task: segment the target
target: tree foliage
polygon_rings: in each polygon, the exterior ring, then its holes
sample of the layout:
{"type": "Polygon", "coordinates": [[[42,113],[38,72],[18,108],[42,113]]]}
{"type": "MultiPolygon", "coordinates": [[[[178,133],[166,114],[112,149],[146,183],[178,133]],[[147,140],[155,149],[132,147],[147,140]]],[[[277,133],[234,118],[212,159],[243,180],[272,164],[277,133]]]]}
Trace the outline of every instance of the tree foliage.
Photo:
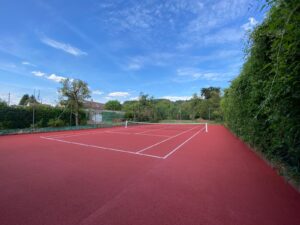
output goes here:
{"type": "Polygon", "coordinates": [[[189,120],[204,119],[221,120],[222,116],[220,108],[221,95],[220,88],[210,87],[206,92],[209,97],[206,99],[200,95],[194,94],[190,100],[184,101],[177,101],[173,102],[167,99],[155,99],[146,94],[141,93],[138,100],[124,102],[123,107],[123,111],[125,111],[125,117],[129,119],[140,121],[148,121],[171,120],[189,120]]]}
{"type": "Polygon", "coordinates": [[[0,98],[0,107],[6,107],[7,105],[7,103],[3,100],[0,98]]]}
{"type": "Polygon", "coordinates": [[[230,129],[261,151],[270,159],[279,163],[289,170],[291,174],[300,174],[300,71],[300,30],[299,26],[300,22],[300,6],[299,1],[294,0],[288,1],[282,1],[276,0],[271,2],[271,8],[267,17],[262,24],[257,27],[250,35],[246,61],[239,76],[232,82],[230,88],[225,90],[224,97],[221,104],[224,114],[225,120],[230,129]]]}
{"type": "Polygon", "coordinates": [[[220,95],[221,90],[220,89],[219,87],[210,87],[206,88],[202,88],[201,91],[201,96],[205,98],[203,99],[209,99],[215,95],[220,95]]]}
{"type": "MultiPolygon", "coordinates": [[[[33,121],[33,107],[35,108],[35,127],[61,126],[72,126],[75,120],[74,116],[69,109],[61,108],[63,107],[54,107],[46,105],[39,104],[34,106],[30,106],[25,107],[21,106],[9,106],[6,104],[0,104],[0,129],[14,129],[31,128],[33,121]]],[[[87,120],[85,111],[79,111],[80,117],[83,125],[87,120]]]]}
{"type": "Polygon", "coordinates": [[[84,100],[85,100],[90,97],[90,91],[86,82],[79,80],[64,79],[61,83],[63,87],[59,88],[59,92],[61,96],[61,104],[73,110],[74,111],[76,127],[77,126],[79,125],[79,112],[82,107],[84,100]]]}
{"type": "Polygon", "coordinates": [[[123,108],[122,107],[121,103],[117,100],[111,100],[107,102],[106,102],[104,107],[106,110],[110,110],[119,111],[123,108]]]}
{"type": "Polygon", "coordinates": [[[24,106],[30,104],[38,104],[38,102],[35,97],[34,95],[29,96],[28,94],[24,94],[21,99],[19,103],[19,105],[23,105],[24,106]]]}

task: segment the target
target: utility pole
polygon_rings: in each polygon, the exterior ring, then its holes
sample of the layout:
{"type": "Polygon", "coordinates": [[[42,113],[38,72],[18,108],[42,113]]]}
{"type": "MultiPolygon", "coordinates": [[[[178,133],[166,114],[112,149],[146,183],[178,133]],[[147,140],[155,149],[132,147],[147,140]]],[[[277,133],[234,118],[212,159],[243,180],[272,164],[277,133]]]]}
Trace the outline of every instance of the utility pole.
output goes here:
{"type": "Polygon", "coordinates": [[[10,106],[10,91],[8,94],[8,106],[10,106]]]}
{"type": "Polygon", "coordinates": [[[70,107],[70,126],[72,126],[72,104],[70,107]]]}
{"type": "Polygon", "coordinates": [[[181,108],[181,104],[180,107],[179,111],[180,119],[181,121],[182,119],[181,108]]]}
{"type": "Polygon", "coordinates": [[[32,119],[33,123],[32,126],[33,124],[33,130],[35,127],[35,100],[34,102],[35,98],[35,88],[34,91],[34,98],[32,103],[33,111],[33,115],[32,119]]]}
{"type": "Polygon", "coordinates": [[[40,102],[40,90],[38,90],[38,92],[37,101],[40,102]]]}

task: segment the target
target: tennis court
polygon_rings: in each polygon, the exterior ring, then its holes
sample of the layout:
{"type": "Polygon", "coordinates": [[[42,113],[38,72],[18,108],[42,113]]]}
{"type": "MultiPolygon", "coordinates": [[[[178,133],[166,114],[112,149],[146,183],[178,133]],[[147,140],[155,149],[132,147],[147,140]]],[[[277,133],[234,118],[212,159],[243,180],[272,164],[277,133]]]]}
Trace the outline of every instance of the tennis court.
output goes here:
{"type": "Polygon", "coordinates": [[[60,142],[73,145],[77,145],[89,148],[93,148],[110,151],[114,151],[122,153],[134,154],[139,156],[152,157],[160,159],[165,159],[169,157],[174,153],[185,145],[189,141],[197,135],[201,133],[207,133],[208,131],[207,124],[203,123],[179,124],[164,124],[129,122],[128,125],[126,121],[126,125],[122,127],[104,129],[97,131],[84,131],[74,133],[58,134],[47,136],[41,136],[42,139],[60,142]]]}
{"type": "Polygon", "coordinates": [[[290,224],[300,224],[300,198],[299,194],[243,143],[222,126],[197,123],[191,124],[165,124],[129,123],[125,126],[85,130],[4,136],[0,136],[0,225],[28,224],[33,225],[90,225],[103,224],[107,225],[138,224],[148,225],[157,224],[171,225],[206,224],[210,225],[225,224],[290,224]]]}

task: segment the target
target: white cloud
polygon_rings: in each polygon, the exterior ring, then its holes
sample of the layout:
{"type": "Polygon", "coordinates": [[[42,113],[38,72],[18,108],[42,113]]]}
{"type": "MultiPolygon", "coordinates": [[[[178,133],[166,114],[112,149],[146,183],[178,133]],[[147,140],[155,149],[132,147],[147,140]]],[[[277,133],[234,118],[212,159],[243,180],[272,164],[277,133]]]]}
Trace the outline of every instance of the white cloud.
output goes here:
{"type": "Polygon", "coordinates": [[[189,57],[189,61],[195,64],[199,64],[199,62],[205,62],[228,61],[230,62],[237,58],[241,58],[243,54],[240,50],[230,49],[224,49],[223,47],[223,49],[215,51],[213,51],[210,53],[189,57]]]}
{"type": "Polygon", "coordinates": [[[27,61],[22,61],[22,63],[21,61],[22,65],[28,66],[37,67],[35,65],[27,61]]]}
{"type": "Polygon", "coordinates": [[[136,96],[131,98],[128,100],[136,101],[140,99],[138,98],[140,97],[136,96]]]}
{"type": "MultiPolygon", "coordinates": [[[[46,73],[39,71],[32,71],[31,73],[35,76],[39,77],[43,77],[49,80],[51,80],[55,82],[60,82],[68,78],[61,76],[60,76],[53,73],[54,74],[47,75],[46,73]]],[[[75,80],[71,78],[70,80],[72,81],[75,80]]]]}
{"type": "Polygon", "coordinates": [[[5,92],[0,92],[0,100],[5,101],[7,104],[9,101],[10,105],[14,105],[18,104],[20,99],[22,95],[21,93],[11,92],[3,93],[5,92]]]}
{"type": "Polygon", "coordinates": [[[192,96],[162,96],[164,97],[160,97],[160,99],[167,99],[171,101],[186,100],[188,100],[192,98],[192,96]]]}
{"type": "Polygon", "coordinates": [[[38,71],[32,71],[31,73],[36,76],[38,77],[42,77],[46,75],[44,72],[38,71]]]}
{"type": "Polygon", "coordinates": [[[140,70],[142,68],[143,64],[142,62],[138,61],[132,61],[134,62],[130,62],[127,67],[128,70],[140,70]]]}
{"type": "Polygon", "coordinates": [[[57,74],[52,74],[46,77],[46,78],[53,81],[58,82],[58,83],[68,78],[65,77],[56,75],[57,74]]]}
{"type": "Polygon", "coordinates": [[[98,90],[94,90],[93,89],[92,94],[97,95],[102,95],[104,93],[102,91],[98,90]]]}
{"type": "Polygon", "coordinates": [[[77,56],[83,55],[87,55],[87,53],[77,48],[72,46],[69,44],[61,42],[59,42],[55,40],[46,37],[41,39],[41,41],[45,44],[52,47],[66,52],[72,55],[77,56]]]}
{"type": "Polygon", "coordinates": [[[241,26],[245,31],[248,31],[253,29],[258,23],[258,21],[253,17],[251,17],[247,20],[250,21],[246,23],[241,26]]]}
{"type": "Polygon", "coordinates": [[[210,30],[219,27],[224,26],[224,24],[235,19],[244,14],[247,9],[248,0],[220,0],[210,4],[206,4],[204,10],[201,11],[195,19],[191,20],[187,28],[187,33],[204,34],[210,32],[210,30]]]}
{"type": "Polygon", "coordinates": [[[229,73],[209,72],[203,72],[196,68],[184,68],[182,69],[178,69],[177,72],[177,77],[172,81],[179,82],[189,82],[198,80],[215,81],[224,81],[228,80],[233,76],[229,73]]]}
{"type": "Polygon", "coordinates": [[[220,1],[209,2],[209,4],[206,3],[200,13],[196,14],[195,13],[196,17],[191,19],[182,33],[182,38],[181,42],[177,46],[178,49],[184,50],[193,46],[197,46],[202,45],[216,43],[225,43],[234,41],[238,41],[242,37],[243,33],[239,28],[234,29],[229,27],[225,29],[229,24],[242,18],[246,14],[249,9],[249,4],[254,5],[248,0],[218,0],[220,1]]]}
{"type": "Polygon", "coordinates": [[[154,18],[151,13],[151,10],[146,7],[141,3],[140,3],[121,10],[112,11],[111,10],[109,19],[105,19],[110,23],[115,24],[118,26],[113,26],[121,30],[125,30],[144,29],[142,30],[148,29],[152,26],[154,22],[154,18]]]}
{"type": "Polygon", "coordinates": [[[127,92],[112,92],[108,94],[108,97],[128,97],[130,94],[127,92]]]}
{"type": "Polygon", "coordinates": [[[128,70],[139,70],[144,67],[149,65],[158,66],[164,66],[170,64],[172,61],[177,55],[173,53],[165,52],[155,52],[150,54],[144,55],[139,55],[132,57],[129,58],[126,68],[128,70]]]}
{"type": "Polygon", "coordinates": [[[240,41],[242,38],[244,33],[241,30],[232,28],[224,28],[214,33],[205,35],[202,40],[205,44],[220,44],[234,42],[240,41]]]}

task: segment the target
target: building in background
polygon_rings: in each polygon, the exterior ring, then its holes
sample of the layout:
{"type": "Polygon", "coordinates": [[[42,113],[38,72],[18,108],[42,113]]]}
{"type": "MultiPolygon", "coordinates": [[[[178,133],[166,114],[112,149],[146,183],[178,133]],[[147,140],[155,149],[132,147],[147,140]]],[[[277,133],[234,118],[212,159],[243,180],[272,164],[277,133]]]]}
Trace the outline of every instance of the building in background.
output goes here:
{"type": "Polygon", "coordinates": [[[115,123],[123,121],[124,119],[125,112],[121,111],[117,111],[105,110],[104,108],[104,104],[102,103],[94,102],[93,100],[91,101],[84,101],[83,106],[84,109],[88,115],[88,119],[87,123],[90,125],[96,124],[107,123],[115,123]]]}

